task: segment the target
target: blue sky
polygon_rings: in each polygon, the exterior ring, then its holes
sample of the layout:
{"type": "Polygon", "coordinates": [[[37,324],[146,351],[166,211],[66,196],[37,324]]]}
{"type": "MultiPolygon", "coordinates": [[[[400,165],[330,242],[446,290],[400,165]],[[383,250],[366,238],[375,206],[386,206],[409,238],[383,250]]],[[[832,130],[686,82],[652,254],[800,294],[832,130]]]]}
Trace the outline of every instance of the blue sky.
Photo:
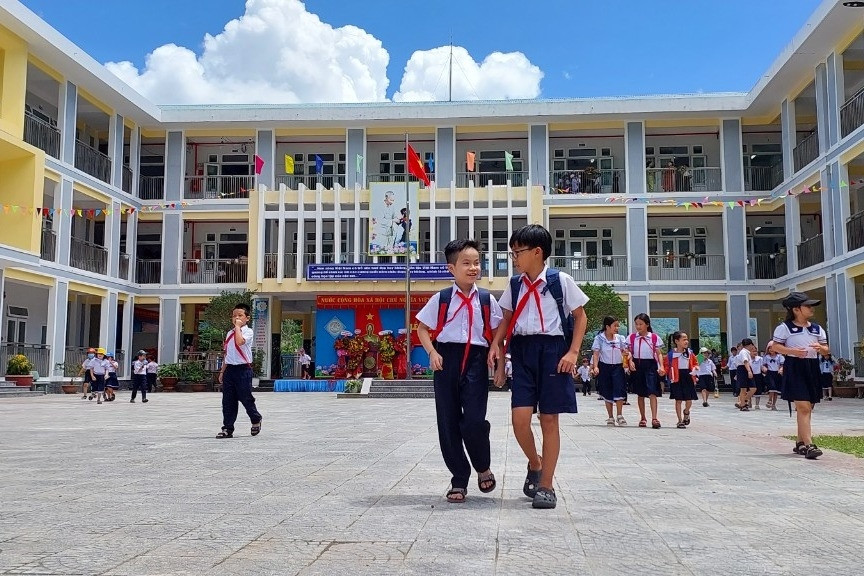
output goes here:
{"type": "MultiPolygon", "coordinates": [[[[451,34],[455,45],[464,46],[477,63],[493,52],[520,52],[544,74],[539,82],[539,98],[557,98],[749,90],[820,4],[817,0],[687,0],[658,1],[608,0],[601,2],[546,0],[489,3],[443,0],[432,2],[373,0],[362,2],[308,0],[305,8],[333,27],[354,25],[380,40],[389,57],[383,91],[389,99],[399,90],[405,67],[413,52],[448,45],[451,34]]],[[[244,14],[244,2],[237,0],[63,0],[23,0],[24,4],[100,62],[127,61],[143,71],[146,55],[163,44],[174,43],[202,55],[204,33],[219,34],[227,22],[244,14]]],[[[245,48],[246,54],[235,54],[240,60],[261,55],[253,48],[245,48]]],[[[433,69],[426,74],[438,84],[447,80],[433,69]]],[[[480,80],[471,78],[469,92],[477,92],[480,80]]],[[[453,76],[469,75],[460,63],[453,76]]],[[[280,24],[291,35],[291,22],[280,24]]],[[[311,56],[313,67],[325,68],[311,56]]],[[[306,44],[305,49],[314,53],[317,47],[306,44]]],[[[309,98],[301,90],[296,99],[309,98]]],[[[146,93],[145,83],[135,87],[146,93]]],[[[339,100],[339,91],[328,97],[339,100]]],[[[420,68],[433,64],[418,62],[420,68]]],[[[497,94],[492,87],[485,94],[497,94]]],[[[511,82],[519,83],[518,73],[511,82]]],[[[278,0],[255,0],[264,3],[278,0]]]]}

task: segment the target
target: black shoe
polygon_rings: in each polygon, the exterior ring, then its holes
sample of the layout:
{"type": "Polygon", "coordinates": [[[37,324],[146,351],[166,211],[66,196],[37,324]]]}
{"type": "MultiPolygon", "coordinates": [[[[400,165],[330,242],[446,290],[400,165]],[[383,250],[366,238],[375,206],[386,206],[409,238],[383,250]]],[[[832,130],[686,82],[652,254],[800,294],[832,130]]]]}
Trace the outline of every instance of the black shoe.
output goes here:
{"type": "Polygon", "coordinates": [[[135,398],[131,398],[133,399],[130,399],[130,403],[135,403],[136,399],[135,401],[135,398]]]}
{"type": "Polygon", "coordinates": [[[707,401],[702,403],[703,407],[708,407],[709,405],[709,404],[707,401]]]}
{"type": "Polygon", "coordinates": [[[798,454],[804,455],[805,453],[806,446],[803,442],[799,441],[797,441],[794,448],[793,449],[793,453],[798,454]]]}
{"type": "Polygon", "coordinates": [[[145,398],[143,400],[142,398],[142,403],[147,403],[149,400],[145,398]]]}
{"type": "Polygon", "coordinates": [[[818,448],[815,444],[811,444],[806,446],[802,447],[802,452],[807,459],[815,459],[824,454],[823,453],[822,450],[818,448]]]}
{"type": "Polygon", "coordinates": [[[832,401],[833,399],[833,397],[828,397],[827,399],[828,401],[832,401]]]}
{"type": "Polygon", "coordinates": [[[686,426],[684,422],[678,422],[676,426],[676,428],[681,429],[686,429],[686,426]]]}

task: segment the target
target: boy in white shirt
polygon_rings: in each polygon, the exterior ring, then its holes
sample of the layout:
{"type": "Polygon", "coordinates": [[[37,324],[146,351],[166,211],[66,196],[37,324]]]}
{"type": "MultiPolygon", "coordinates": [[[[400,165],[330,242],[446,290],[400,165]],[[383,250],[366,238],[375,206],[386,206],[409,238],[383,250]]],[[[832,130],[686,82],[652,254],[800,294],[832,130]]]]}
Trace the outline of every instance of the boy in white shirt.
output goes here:
{"type": "Polygon", "coordinates": [[[591,395],[591,369],[588,358],[584,358],[581,366],[577,369],[577,373],[582,383],[582,388],[583,396],[591,395]]]}
{"type": "Polygon", "coordinates": [[[252,392],[252,355],[251,342],[253,335],[252,329],[247,326],[251,313],[250,306],[239,302],[232,311],[232,320],[234,328],[228,332],[224,342],[225,358],[217,379],[222,386],[223,426],[217,438],[233,438],[234,426],[238,413],[238,401],[243,404],[252,424],[251,435],[256,436],[261,432],[262,416],[257,410],[252,392]]]}

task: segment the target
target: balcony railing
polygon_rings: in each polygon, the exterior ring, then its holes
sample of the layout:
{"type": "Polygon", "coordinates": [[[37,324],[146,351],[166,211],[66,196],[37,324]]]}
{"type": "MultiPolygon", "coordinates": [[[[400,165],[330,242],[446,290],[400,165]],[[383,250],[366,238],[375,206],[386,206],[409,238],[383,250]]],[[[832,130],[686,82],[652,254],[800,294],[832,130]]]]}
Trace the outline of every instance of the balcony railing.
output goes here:
{"type": "Polygon", "coordinates": [[[24,140],[28,143],[42,150],[55,158],[59,158],[61,135],[59,131],[54,127],[40,119],[25,112],[24,140]]]}
{"type": "Polygon", "coordinates": [[[127,280],[129,279],[129,275],[130,255],[125,253],[121,253],[119,257],[119,261],[118,276],[120,279],[127,280]]]}
{"type": "Polygon", "coordinates": [[[275,176],[275,182],[277,189],[280,184],[284,184],[287,188],[297,190],[302,183],[306,188],[315,189],[319,183],[326,189],[333,189],[336,182],[341,186],[345,187],[345,175],[321,174],[298,175],[288,174],[284,174],[275,176]]]}
{"type": "Polygon", "coordinates": [[[665,255],[649,255],[649,280],[695,281],[712,280],[722,280],[726,278],[725,259],[724,255],[669,254],[665,255]]]}
{"type": "Polygon", "coordinates": [[[646,169],[647,192],[699,192],[710,191],[714,192],[722,190],[722,172],[720,167],[703,167],[693,168],[678,167],[674,168],[650,168],[646,169]]]}
{"type": "Polygon", "coordinates": [[[609,256],[592,256],[568,257],[554,256],[549,259],[549,266],[567,272],[578,282],[595,282],[626,281],[628,277],[627,262],[627,257],[622,255],[613,255],[609,256]]]}
{"type": "Polygon", "coordinates": [[[824,255],[823,234],[818,235],[803,241],[798,246],[797,252],[798,256],[798,268],[799,270],[816,265],[824,261],[824,255]]]}
{"type": "Polygon", "coordinates": [[[415,176],[408,174],[382,174],[367,174],[367,182],[370,184],[374,182],[403,183],[407,181],[410,182],[417,182],[420,188],[424,188],[425,184],[417,179],[415,176]]]}
{"type": "Polygon", "coordinates": [[[847,247],[850,252],[864,246],[864,210],[853,215],[848,219],[846,224],[847,232],[847,247]]]}
{"type": "Polygon", "coordinates": [[[181,284],[245,284],[247,280],[248,259],[243,258],[235,259],[216,259],[212,260],[200,259],[182,259],[182,273],[181,284]]]}
{"type": "Polygon", "coordinates": [[[122,178],[121,189],[127,193],[131,193],[132,189],[133,173],[130,167],[124,165],[122,168],[122,178]]]}
{"type": "Polygon", "coordinates": [[[74,165],[78,169],[107,183],[111,183],[111,159],[106,155],[76,139],[75,146],[75,158],[74,165]]]}
{"type": "Polygon", "coordinates": [[[818,157],[819,153],[818,133],[815,129],[812,133],[800,141],[793,150],[793,160],[795,173],[818,157]]]}
{"type": "Polygon", "coordinates": [[[511,186],[518,187],[526,186],[528,178],[528,171],[506,171],[502,172],[456,172],[456,188],[468,188],[469,182],[473,182],[475,187],[485,187],[491,182],[492,185],[506,185],[509,180],[511,186]]]}
{"type": "Polygon", "coordinates": [[[770,191],[781,184],[784,179],[782,162],[769,166],[752,166],[746,167],[744,172],[745,186],[745,191],[770,191]]]}
{"type": "Polygon", "coordinates": [[[156,200],[164,198],[164,176],[141,176],[139,180],[138,197],[143,200],[156,200]]]}
{"type": "Polygon", "coordinates": [[[34,366],[33,370],[38,372],[40,377],[49,377],[53,375],[50,369],[50,346],[39,344],[13,343],[4,342],[0,348],[0,369],[5,370],[9,357],[19,354],[23,354],[34,366]]]}
{"type": "Polygon", "coordinates": [[[750,254],[748,260],[748,278],[752,280],[763,279],[776,279],[788,274],[787,256],[786,253],[760,253],[756,254],[750,254]]]}
{"type": "Polygon", "coordinates": [[[221,175],[219,176],[186,176],[184,182],[184,198],[189,199],[237,199],[249,198],[249,191],[255,188],[255,176],[247,176],[221,175]]]}
{"type": "Polygon", "coordinates": [[[606,169],[604,170],[584,170],[554,171],[550,172],[550,190],[552,194],[618,194],[625,191],[625,169],[606,169]]]}
{"type": "Polygon", "coordinates": [[[161,283],[161,260],[151,259],[153,260],[136,260],[136,273],[135,282],[142,284],[157,284],[161,283]]]}
{"type": "Polygon", "coordinates": [[[70,247],[70,266],[91,272],[106,274],[107,266],[108,252],[104,247],[72,237],[70,247]]]}
{"type": "Polygon", "coordinates": [[[54,231],[47,228],[43,228],[42,231],[40,257],[43,260],[50,261],[54,261],[56,253],[56,235],[54,231]]]}
{"type": "MultiPolygon", "coordinates": [[[[86,359],[88,347],[65,346],[64,362],[67,368],[66,376],[73,376],[77,375],[84,360],[86,359]]],[[[126,364],[125,350],[120,349],[116,350],[107,350],[114,353],[114,359],[119,364],[118,371],[118,376],[126,375],[130,374],[124,368],[126,364]]]]}
{"type": "Polygon", "coordinates": [[[842,105],[840,109],[841,135],[844,138],[864,123],[864,87],[842,105]]]}

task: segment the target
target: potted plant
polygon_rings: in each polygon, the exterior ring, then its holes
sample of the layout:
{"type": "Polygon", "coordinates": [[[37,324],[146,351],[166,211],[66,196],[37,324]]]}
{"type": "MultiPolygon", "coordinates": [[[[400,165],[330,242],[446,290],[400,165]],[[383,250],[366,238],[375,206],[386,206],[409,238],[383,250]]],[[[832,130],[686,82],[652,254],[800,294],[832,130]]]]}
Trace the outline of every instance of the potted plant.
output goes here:
{"type": "Polygon", "coordinates": [[[252,366],[253,373],[252,384],[253,388],[257,388],[260,383],[260,379],[264,374],[264,366],[265,354],[263,350],[259,349],[253,349],[252,366]]]}
{"type": "Polygon", "coordinates": [[[164,391],[173,391],[182,373],[182,366],[177,363],[171,363],[167,364],[164,364],[159,367],[157,374],[162,385],[164,391]]]}
{"type": "Polygon", "coordinates": [[[833,370],[834,374],[834,396],[842,398],[852,398],[857,395],[857,391],[852,374],[854,366],[850,360],[837,356],[833,370]]]}
{"type": "Polygon", "coordinates": [[[189,383],[192,392],[201,392],[206,390],[206,379],[207,375],[204,369],[203,363],[196,361],[189,361],[182,364],[180,377],[184,382],[189,383]]]}
{"type": "Polygon", "coordinates": [[[9,381],[15,382],[17,386],[24,387],[30,387],[33,383],[33,377],[31,372],[35,367],[24,354],[17,354],[12,356],[8,359],[5,378],[9,381]]]}

